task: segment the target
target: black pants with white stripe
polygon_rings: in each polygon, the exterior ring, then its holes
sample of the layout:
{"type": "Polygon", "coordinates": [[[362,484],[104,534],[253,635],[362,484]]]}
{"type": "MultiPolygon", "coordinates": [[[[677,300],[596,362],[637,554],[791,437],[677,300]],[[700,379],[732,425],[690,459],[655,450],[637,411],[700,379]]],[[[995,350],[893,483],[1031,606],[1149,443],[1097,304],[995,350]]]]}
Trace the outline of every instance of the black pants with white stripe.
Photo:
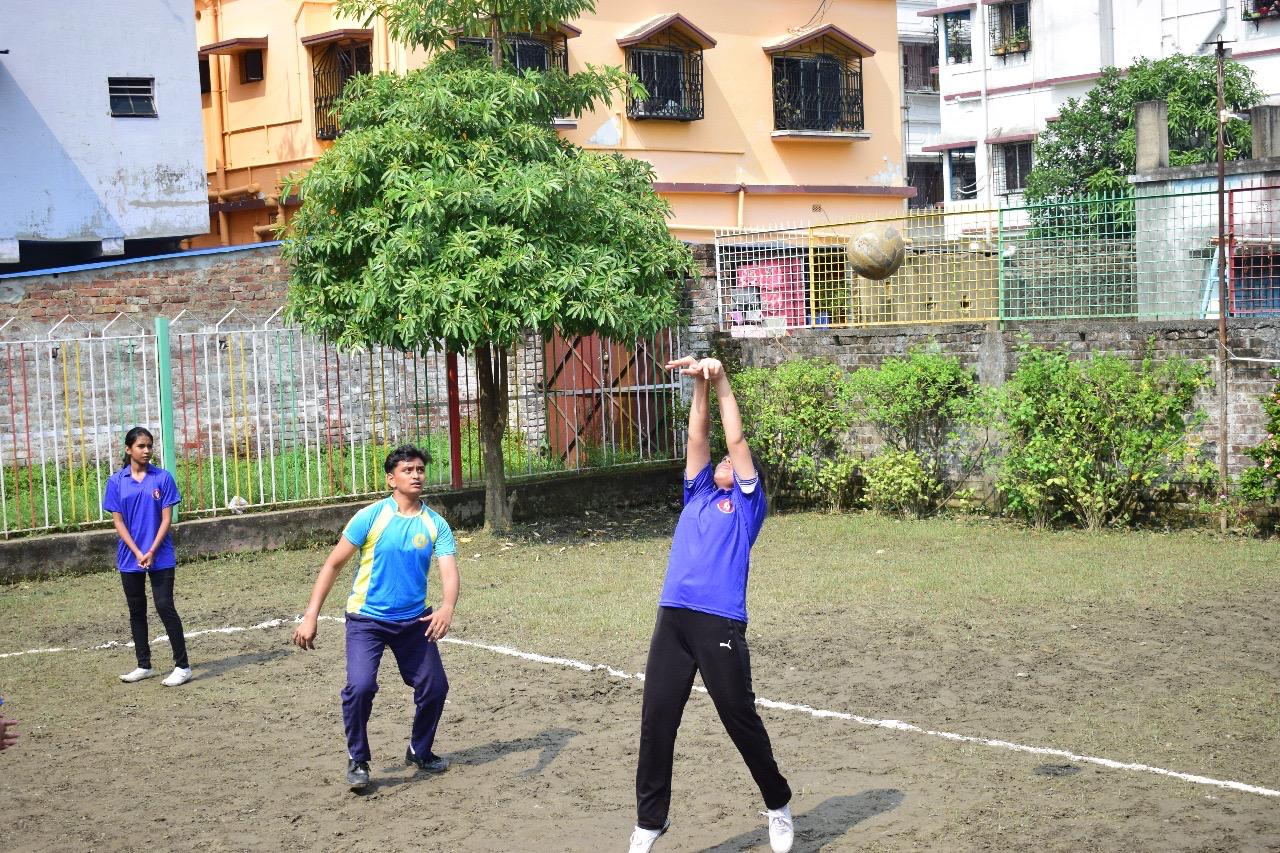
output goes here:
{"type": "Polygon", "coordinates": [[[745,761],[768,809],[779,809],[790,801],[792,791],[776,765],[767,731],[756,710],[751,683],[750,660],[743,622],[687,609],[660,607],[647,661],[645,675],[639,757],[636,782],[638,827],[658,830],[666,824],[670,803],[675,740],[683,711],[691,692],[695,673],[700,673],[722,723],[745,761]]]}

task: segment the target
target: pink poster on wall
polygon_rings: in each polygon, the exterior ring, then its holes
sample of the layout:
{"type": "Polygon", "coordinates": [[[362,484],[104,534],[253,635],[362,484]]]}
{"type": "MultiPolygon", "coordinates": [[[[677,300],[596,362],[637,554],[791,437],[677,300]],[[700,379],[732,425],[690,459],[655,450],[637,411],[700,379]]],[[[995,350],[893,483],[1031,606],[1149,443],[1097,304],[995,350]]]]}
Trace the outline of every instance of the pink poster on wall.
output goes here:
{"type": "Polygon", "coordinates": [[[805,323],[805,294],[803,261],[799,258],[779,258],[741,265],[737,271],[737,283],[740,288],[755,288],[759,294],[763,318],[781,317],[787,327],[803,327],[805,323]]]}

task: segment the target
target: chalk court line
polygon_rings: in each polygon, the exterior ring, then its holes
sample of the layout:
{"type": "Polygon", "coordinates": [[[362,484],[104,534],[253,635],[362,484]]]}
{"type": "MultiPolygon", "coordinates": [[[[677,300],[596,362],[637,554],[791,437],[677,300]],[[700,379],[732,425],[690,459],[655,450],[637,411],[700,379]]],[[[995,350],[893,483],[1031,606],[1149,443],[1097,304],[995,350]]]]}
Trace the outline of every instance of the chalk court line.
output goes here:
{"type": "MultiPolygon", "coordinates": [[[[1028,754],[1054,757],[1110,769],[1146,773],[1191,783],[1280,799],[1280,791],[1250,784],[1175,771],[1153,766],[1079,754],[1056,748],[1027,745],[1008,741],[928,729],[903,721],[871,718],[845,712],[813,708],[807,705],[757,698],[756,704],[766,709],[806,714],[817,719],[834,719],[866,726],[1028,754]]],[[[630,673],[610,666],[529,652],[505,646],[445,637],[440,642],[483,650],[528,661],[573,669],[582,672],[604,672],[615,679],[644,681],[644,673],[630,673]]],[[[186,632],[187,638],[216,634],[231,634],[276,628],[300,623],[301,616],[268,620],[251,626],[233,626],[186,632]]],[[[0,653],[0,659],[29,655],[101,650],[133,647],[133,642],[122,643],[114,640],[90,647],[56,647],[0,653]]],[[[341,617],[321,616],[320,621],[345,622],[341,617]]],[[[151,642],[168,643],[168,635],[160,635],[151,642]]],[[[695,690],[706,694],[705,687],[695,685],[695,690]]]]}

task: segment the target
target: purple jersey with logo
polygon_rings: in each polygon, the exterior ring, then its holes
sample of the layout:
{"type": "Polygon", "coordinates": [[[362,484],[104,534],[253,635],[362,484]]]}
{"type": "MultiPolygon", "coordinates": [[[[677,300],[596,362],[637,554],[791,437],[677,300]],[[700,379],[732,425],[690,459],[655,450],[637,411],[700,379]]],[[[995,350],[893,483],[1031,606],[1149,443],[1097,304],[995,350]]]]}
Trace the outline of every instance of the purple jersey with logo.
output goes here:
{"type": "Polygon", "coordinates": [[[746,622],[746,593],[750,550],[761,528],[766,512],[766,499],[756,480],[739,481],[735,473],[731,490],[718,489],[714,481],[714,467],[709,464],[684,486],[684,506],[675,531],[668,567],[659,605],[689,609],[746,622]]]}
{"type": "MultiPolygon", "coordinates": [[[[135,481],[131,475],[131,466],[124,467],[109,478],[102,503],[103,511],[120,513],[134,543],[144,552],[150,548],[160,527],[163,509],[179,503],[181,498],[178,488],[171,474],[163,469],[149,465],[141,481],[135,481]]],[[[171,532],[167,534],[155,552],[151,568],[161,570],[176,567],[176,558],[171,532]]],[[[142,571],[132,550],[121,540],[118,545],[117,564],[121,572],[138,572],[142,571]]]]}

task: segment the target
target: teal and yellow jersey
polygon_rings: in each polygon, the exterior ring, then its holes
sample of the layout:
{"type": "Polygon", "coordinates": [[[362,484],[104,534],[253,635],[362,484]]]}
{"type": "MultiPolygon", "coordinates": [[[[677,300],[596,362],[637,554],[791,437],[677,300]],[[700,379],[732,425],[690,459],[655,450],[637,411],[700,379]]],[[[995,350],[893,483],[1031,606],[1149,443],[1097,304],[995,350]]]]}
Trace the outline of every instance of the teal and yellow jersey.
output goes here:
{"type": "Polygon", "coordinates": [[[419,514],[407,515],[400,513],[394,498],[388,497],[365,508],[354,516],[343,531],[343,536],[359,549],[359,561],[346,611],[382,620],[403,621],[420,617],[427,609],[427,579],[432,556],[448,556],[457,553],[454,537],[446,521],[423,503],[419,514]]]}

